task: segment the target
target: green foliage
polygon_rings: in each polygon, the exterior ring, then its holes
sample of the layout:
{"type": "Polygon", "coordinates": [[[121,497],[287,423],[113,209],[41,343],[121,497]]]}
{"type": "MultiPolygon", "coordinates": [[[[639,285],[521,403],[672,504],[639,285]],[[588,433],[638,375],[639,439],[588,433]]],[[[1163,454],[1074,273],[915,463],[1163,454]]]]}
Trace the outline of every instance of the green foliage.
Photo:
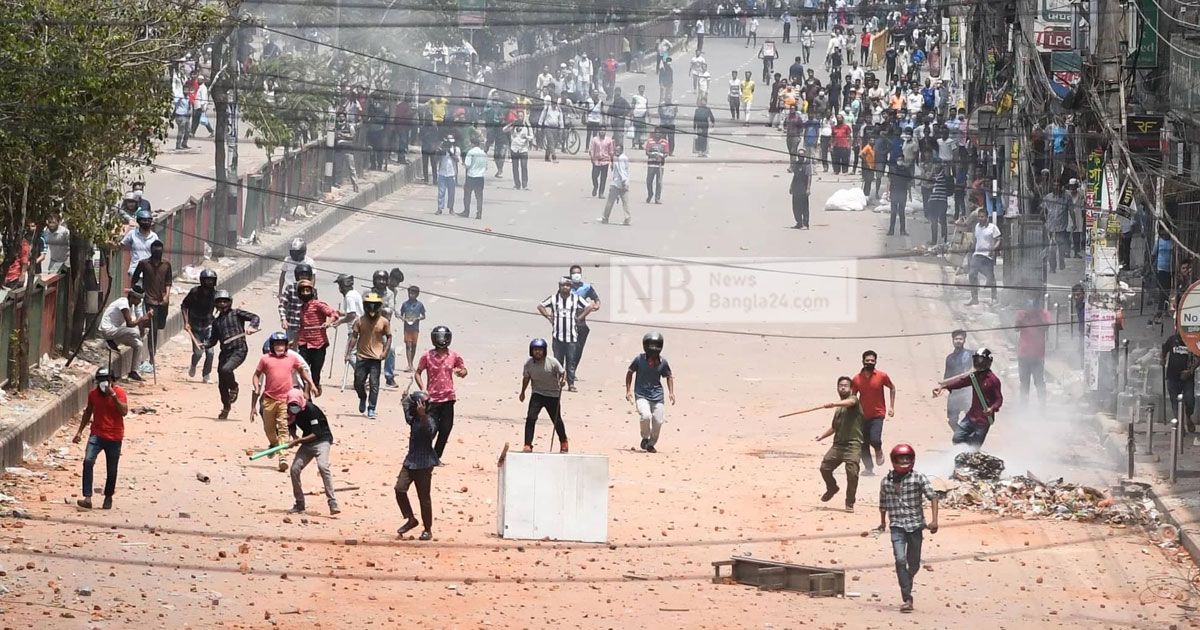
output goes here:
{"type": "Polygon", "coordinates": [[[250,129],[257,145],[265,149],[269,157],[278,147],[295,148],[299,145],[297,138],[306,133],[311,137],[319,136],[324,128],[325,113],[334,103],[334,91],[329,87],[335,80],[327,60],[320,57],[289,54],[262,60],[254,66],[252,74],[244,77],[245,87],[239,91],[240,113],[250,129]]]}

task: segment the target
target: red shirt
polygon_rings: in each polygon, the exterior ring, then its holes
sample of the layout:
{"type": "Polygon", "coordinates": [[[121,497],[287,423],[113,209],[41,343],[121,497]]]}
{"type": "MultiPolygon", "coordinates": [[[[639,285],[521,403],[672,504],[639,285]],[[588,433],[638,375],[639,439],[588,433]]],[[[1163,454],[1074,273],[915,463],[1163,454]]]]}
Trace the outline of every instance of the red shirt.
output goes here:
{"type": "Polygon", "coordinates": [[[870,46],[871,40],[871,34],[868,32],[864,32],[861,36],[860,43],[861,47],[866,48],[870,46]]]}
{"type": "Polygon", "coordinates": [[[1047,310],[1041,309],[1039,310],[1023,310],[1018,313],[1015,322],[1019,329],[1017,356],[1021,359],[1045,359],[1047,336],[1049,329],[1048,325],[1052,322],[1051,313],[1047,310]]]}
{"type": "Polygon", "coordinates": [[[265,374],[263,392],[263,396],[276,401],[286,402],[289,391],[293,388],[293,372],[304,370],[299,358],[293,354],[288,354],[278,357],[270,353],[261,357],[255,371],[265,374]]]}
{"type": "Polygon", "coordinates": [[[31,245],[28,239],[22,239],[19,252],[6,272],[4,280],[6,284],[24,280],[23,276],[29,264],[31,255],[31,245]]]}
{"type": "Polygon", "coordinates": [[[882,418],[886,416],[887,409],[884,397],[884,387],[894,388],[889,376],[883,371],[877,369],[869,376],[861,371],[852,378],[852,390],[857,394],[866,419],[882,418]]]}
{"type": "Polygon", "coordinates": [[[843,123],[834,125],[831,130],[831,138],[832,136],[831,146],[835,148],[850,148],[852,129],[848,124],[843,123]]]}
{"type": "Polygon", "coordinates": [[[298,345],[305,346],[311,349],[319,349],[328,345],[328,338],[324,324],[332,316],[336,315],[336,310],[326,303],[315,298],[301,305],[300,327],[297,341],[298,345]]]}
{"type": "Polygon", "coordinates": [[[91,434],[103,439],[111,441],[122,441],[124,433],[123,415],[117,410],[117,401],[127,404],[127,396],[125,390],[119,386],[114,384],[112,387],[113,397],[101,393],[98,389],[94,388],[88,393],[88,403],[92,410],[91,434]]]}

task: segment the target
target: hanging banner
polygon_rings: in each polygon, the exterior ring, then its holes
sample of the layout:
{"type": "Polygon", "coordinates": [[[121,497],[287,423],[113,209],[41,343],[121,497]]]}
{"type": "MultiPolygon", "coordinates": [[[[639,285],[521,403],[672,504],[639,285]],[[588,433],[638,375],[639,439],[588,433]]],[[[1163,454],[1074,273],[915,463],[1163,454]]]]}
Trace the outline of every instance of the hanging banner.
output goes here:
{"type": "Polygon", "coordinates": [[[960,31],[960,18],[957,16],[951,16],[948,18],[949,22],[949,40],[948,42],[950,46],[957,46],[961,44],[960,31]]]}
{"type": "Polygon", "coordinates": [[[1096,218],[1095,214],[1099,200],[1104,168],[1104,156],[1101,150],[1097,149],[1088,156],[1087,163],[1087,184],[1085,192],[1085,229],[1091,233],[1096,218]]]}
{"type": "Polygon", "coordinates": [[[1161,115],[1128,115],[1126,122],[1127,144],[1132,153],[1142,155],[1157,156],[1161,155],[1161,146],[1162,132],[1165,126],[1165,117],[1161,115]]]}
{"type": "Polygon", "coordinates": [[[1139,28],[1136,48],[1131,44],[1130,55],[1128,66],[1137,69],[1156,68],[1158,63],[1159,23],[1159,4],[1158,0],[1138,0],[1139,10],[1137,11],[1139,28]]]}

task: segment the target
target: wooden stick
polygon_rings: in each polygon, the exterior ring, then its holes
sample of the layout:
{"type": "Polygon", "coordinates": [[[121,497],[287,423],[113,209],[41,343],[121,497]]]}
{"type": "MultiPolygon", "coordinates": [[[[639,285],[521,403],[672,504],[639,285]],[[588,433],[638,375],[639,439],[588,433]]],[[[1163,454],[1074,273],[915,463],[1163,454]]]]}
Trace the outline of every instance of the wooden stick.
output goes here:
{"type": "Polygon", "coordinates": [[[824,405],[814,407],[810,408],[785,414],[779,416],[779,418],[783,418],[796,415],[807,413],[825,408],[824,405]]]}
{"type": "Polygon", "coordinates": [[[951,382],[967,376],[975,372],[973,368],[968,371],[958,375],[950,377],[939,382],[937,386],[944,388],[947,384],[951,382]]]}

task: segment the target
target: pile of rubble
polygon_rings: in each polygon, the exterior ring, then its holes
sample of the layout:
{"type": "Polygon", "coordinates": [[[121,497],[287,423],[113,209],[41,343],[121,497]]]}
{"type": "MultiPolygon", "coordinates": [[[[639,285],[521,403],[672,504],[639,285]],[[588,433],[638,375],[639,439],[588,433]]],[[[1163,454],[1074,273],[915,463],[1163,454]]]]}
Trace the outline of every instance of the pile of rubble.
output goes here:
{"type": "Polygon", "coordinates": [[[1084,485],[1066,482],[1061,478],[1046,482],[1029,473],[1003,478],[1004,462],[998,458],[982,453],[963,453],[956,457],[956,466],[950,481],[937,487],[942,505],[946,507],[994,513],[998,515],[1089,522],[1101,522],[1116,525],[1140,525],[1155,527],[1159,526],[1159,515],[1151,500],[1140,495],[1127,493],[1119,502],[1104,491],[1084,485]]]}

